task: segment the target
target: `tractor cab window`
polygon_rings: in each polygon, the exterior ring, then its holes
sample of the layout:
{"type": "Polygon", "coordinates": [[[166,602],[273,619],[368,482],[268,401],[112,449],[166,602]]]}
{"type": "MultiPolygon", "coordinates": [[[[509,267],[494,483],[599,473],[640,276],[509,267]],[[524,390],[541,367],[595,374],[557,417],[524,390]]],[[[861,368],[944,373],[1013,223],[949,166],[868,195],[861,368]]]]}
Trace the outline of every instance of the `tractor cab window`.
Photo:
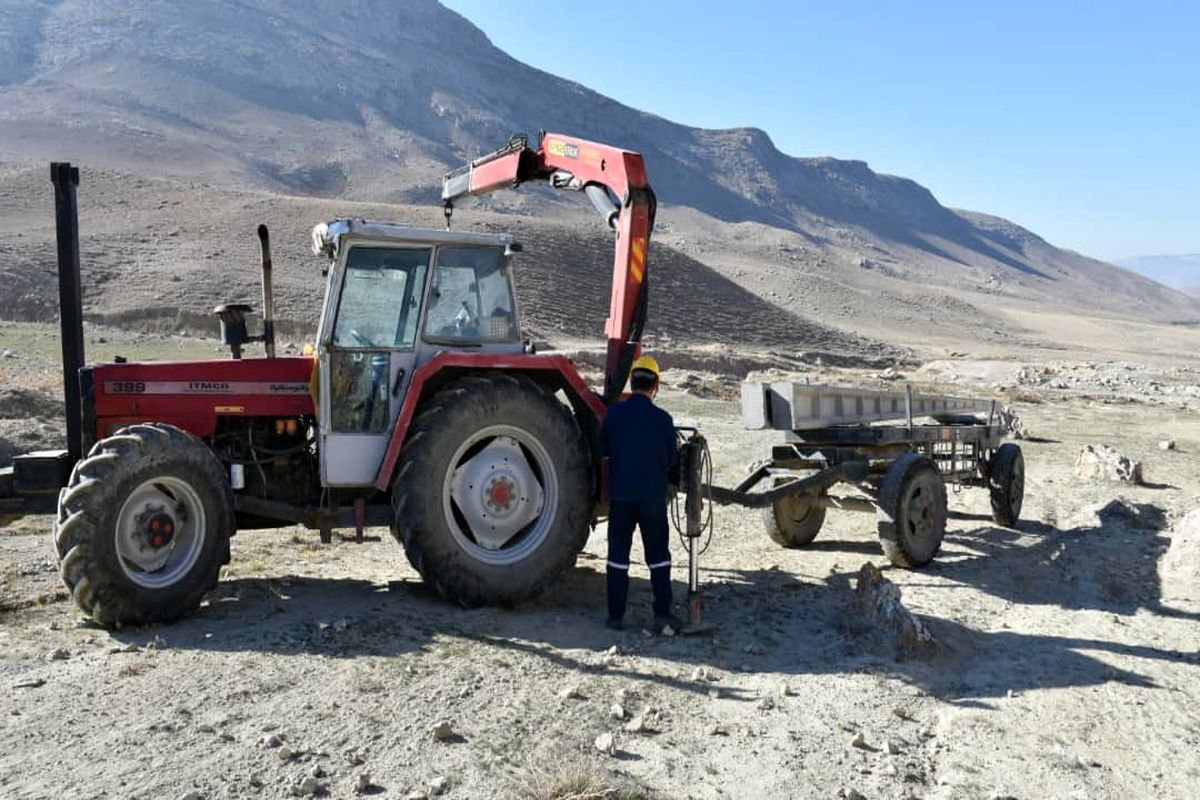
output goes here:
{"type": "Polygon", "coordinates": [[[451,247],[439,249],[431,290],[424,337],[432,341],[462,343],[512,342],[519,338],[512,292],[503,251],[496,248],[451,247]]]}
{"type": "Polygon", "coordinates": [[[430,249],[404,249],[353,247],[348,254],[336,323],[331,344],[340,348],[362,348],[407,349],[413,347],[420,313],[420,305],[430,254],[430,249]]]}
{"type": "Polygon", "coordinates": [[[412,349],[415,342],[425,281],[431,254],[431,249],[409,249],[354,247],[348,252],[339,304],[328,357],[331,407],[331,427],[334,432],[378,434],[386,430],[390,421],[389,408],[391,351],[412,349]]]}

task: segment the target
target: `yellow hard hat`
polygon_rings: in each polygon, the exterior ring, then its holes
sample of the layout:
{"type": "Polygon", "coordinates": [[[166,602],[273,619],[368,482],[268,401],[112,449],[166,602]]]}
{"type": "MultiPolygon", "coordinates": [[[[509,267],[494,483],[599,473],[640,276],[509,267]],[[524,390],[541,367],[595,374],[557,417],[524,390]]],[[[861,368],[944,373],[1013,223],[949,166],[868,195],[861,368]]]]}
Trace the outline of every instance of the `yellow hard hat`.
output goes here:
{"type": "Polygon", "coordinates": [[[650,371],[657,379],[660,375],[660,369],[656,360],[652,357],[648,355],[642,355],[634,362],[631,369],[631,373],[640,370],[650,371]]]}

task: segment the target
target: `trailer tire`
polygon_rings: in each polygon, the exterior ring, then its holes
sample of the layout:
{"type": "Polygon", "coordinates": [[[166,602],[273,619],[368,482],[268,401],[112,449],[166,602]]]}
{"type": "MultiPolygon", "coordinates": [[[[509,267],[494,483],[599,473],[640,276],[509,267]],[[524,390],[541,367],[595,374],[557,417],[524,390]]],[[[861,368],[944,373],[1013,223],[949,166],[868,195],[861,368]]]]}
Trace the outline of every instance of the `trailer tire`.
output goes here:
{"type": "Polygon", "coordinates": [[[217,585],[221,565],[228,562],[229,541],[235,529],[232,492],[224,468],[209,448],[192,435],[167,424],[147,423],[131,425],[98,442],[73,470],[66,487],[60,491],[58,513],[53,528],[53,540],[61,576],[77,605],[97,622],[109,628],[172,621],[196,610],[204,594],[217,585]]]}
{"type": "Polygon", "coordinates": [[[1004,527],[1013,527],[1019,519],[1024,497],[1025,471],[1022,451],[1015,443],[1004,443],[995,452],[991,461],[988,477],[990,498],[994,522],[1004,527]]]}
{"type": "Polygon", "coordinates": [[[590,450],[574,415],[555,397],[526,376],[502,373],[459,378],[428,399],[413,423],[405,443],[393,489],[393,533],[414,568],[442,597],[465,606],[496,605],[509,606],[535,598],[551,587],[574,564],[587,539],[593,508],[593,471],[590,450]]]}
{"type": "MultiPolygon", "coordinates": [[[[765,531],[774,542],[786,548],[801,548],[811,543],[817,536],[823,525],[826,513],[826,508],[817,504],[814,496],[801,495],[784,498],[773,502],[762,509],[762,517],[765,531]]],[[[775,478],[770,488],[776,488],[790,481],[788,478],[775,478]]]]}
{"type": "Polygon", "coordinates": [[[929,562],[939,550],[945,533],[947,517],[947,503],[944,481],[934,462],[921,454],[907,453],[895,460],[886,473],[879,494],[877,525],[879,539],[884,553],[894,565],[906,568],[920,567],[929,562]]]}

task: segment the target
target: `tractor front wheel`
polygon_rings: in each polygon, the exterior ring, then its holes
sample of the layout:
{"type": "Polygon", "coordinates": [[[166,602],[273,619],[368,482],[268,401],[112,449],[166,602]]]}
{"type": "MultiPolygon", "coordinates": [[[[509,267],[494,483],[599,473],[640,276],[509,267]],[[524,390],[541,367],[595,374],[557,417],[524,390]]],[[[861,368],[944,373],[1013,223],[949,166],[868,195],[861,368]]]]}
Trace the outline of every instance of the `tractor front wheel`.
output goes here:
{"type": "Polygon", "coordinates": [[[87,457],[78,463],[60,497],[54,537],[60,573],[79,608],[110,629],[122,625],[172,621],[196,609],[203,595],[216,586],[221,565],[229,561],[229,540],[235,528],[232,493],[224,469],[208,447],[188,433],[166,424],[135,424],[97,443],[87,457]]]}
{"type": "Polygon", "coordinates": [[[527,377],[500,373],[459,379],[430,397],[409,431],[393,489],[394,533],[415,569],[445,598],[466,605],[511,605],[540,595],[573,566],[587,539],[592,509],[592,470],[588,447],[573,415],[555,397],[527,377]]]}

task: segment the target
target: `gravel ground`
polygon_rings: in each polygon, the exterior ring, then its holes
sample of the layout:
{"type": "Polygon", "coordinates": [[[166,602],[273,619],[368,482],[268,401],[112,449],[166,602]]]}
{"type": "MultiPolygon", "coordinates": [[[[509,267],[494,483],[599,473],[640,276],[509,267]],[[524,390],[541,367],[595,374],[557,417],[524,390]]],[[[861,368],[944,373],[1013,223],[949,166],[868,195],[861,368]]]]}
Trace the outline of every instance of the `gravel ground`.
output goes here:
{"type": "MultiPolygon", "coordinates": [[[[655,638],[637,628],[616,635],[603,627],[603,525],[597,529],[570,578],[537,603],[514,611],[454,609],[429,594],[384,530],[380,543],[320,545],[313,533],[294,529],[239,534],[221,583],[198,614],[177,624],[109,633],[84,620],[63,592],[49,552],[47,518],[27,518],[0,532],[0,736],[0,795],[7,797],[270,798],[302,795],[407,797],[550,797],[587,784],[614,797],[1190,797],[1199,783],[1200,604],[1184,574],[1195,566],[1170,554],[1197,551],[1200,525],[1180,523],[1200,502],[1200,423],[1193,409],[1135,400],[1107,403],[1067,387],[1018,407],[1036,440],[1024,443],[1029,479],[1025,519],[1013,530],[991,525],[986,495],[974,489],[950,496],[955,515],[941,555],[924,571],[884,567],[870,516],[832,512],[818,540],[806,550],[784,551],[768,541],[754,512],[718,508],[715,537],[701,564],[707,616],[719,626],[713,636],[655,638]],[[854,601],[855,573],[868,560],[878,565],[938,644],[932,654],[904,656],[894,638],[859,616],[854,601]],[[1079,447],[1100,440],[1144,461],[1147,486],[1084,483],[1073,476],[1079,447]],[[1169,432],[1177,448],[1159,451],[1158,440],[1169,432]]],[[[739,430],[736,404],[689,389],[662,398],[679,421],[698,422],[709,436],[721,483],[734,483],[775,438],[739,430]]],[[[956,374],[969,385],[996,383],[1023,365],[959,363],[956,374]]],[[[634,567],[631,620],[649,617],[648,574],[634,567]]],[[[677,582],[684,577],[682,548],[675,545],[677,582]]]]}

